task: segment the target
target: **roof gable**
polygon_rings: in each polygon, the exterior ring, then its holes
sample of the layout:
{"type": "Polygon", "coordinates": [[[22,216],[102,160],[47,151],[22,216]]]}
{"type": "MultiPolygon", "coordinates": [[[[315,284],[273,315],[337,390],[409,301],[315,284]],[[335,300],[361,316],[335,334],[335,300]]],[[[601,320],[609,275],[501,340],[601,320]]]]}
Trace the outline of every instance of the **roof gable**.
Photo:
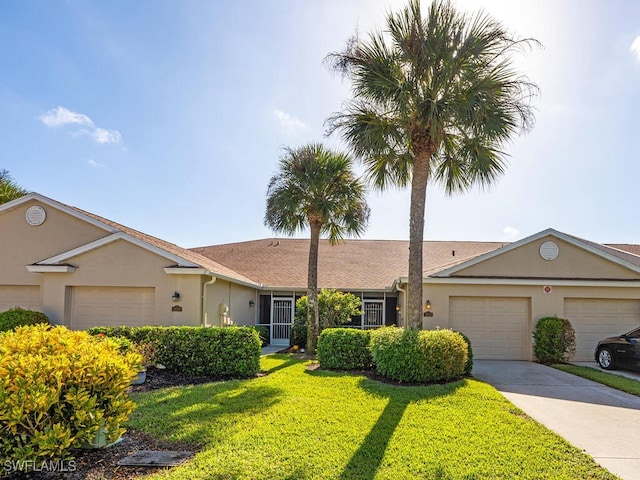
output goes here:
{"type": "Polygon", "coordinates": [[[95,226],[105,231],[106,236],[40,261],[34,265],[58,264],[72,257],[89,251],[117,240],[124,240],[152,252],[173,262],[179,267],[200,267],[205,269],[208,273],[225,280],[255,287],[259,286],[256,282],[208,258],[179,246],[144,233],[75,207],[67,205],[37,193],[31,193],[12,201],[0,205],[0,215],[31,201],[36,201],[95,226]]]}
{"type": "Polygon", "coordinates": [[[0,215],[24,204],[34,200],[50,207],[61,211],[71,216],[84,221],[92,225],[102,229],[110,233],[114,233],[118,231],[117,229],[105,223],[90,217],[69,206],[42,195],[34,192],[4,204],[0,205],[0,215]]]}
{"type": "Polygon", "coordinates": [[[640,256],[588,241],[552,229],[548,229],[470,260],[432,274],[435,278],[450,277],[539,278],[618,280],[640,280],[640,256]],[[549,241],[556,243],[559,248],[558,257],[553,260],[544,260],[540,253],[540,246],[549,241]]]}
{"type": "Polygon", "coordinates": [[[123,232],[118,232],[113,234],[60,254],[43,260],[36,263],[36,265],[50,265],[61,264],[74,257],[111,243],[118,240],[123,240],[149,251],[176,263],[178,266],[187,267],[198,267],[199,265],[188,261],[178,256],[165,251],[129,235],[123,232]]]}

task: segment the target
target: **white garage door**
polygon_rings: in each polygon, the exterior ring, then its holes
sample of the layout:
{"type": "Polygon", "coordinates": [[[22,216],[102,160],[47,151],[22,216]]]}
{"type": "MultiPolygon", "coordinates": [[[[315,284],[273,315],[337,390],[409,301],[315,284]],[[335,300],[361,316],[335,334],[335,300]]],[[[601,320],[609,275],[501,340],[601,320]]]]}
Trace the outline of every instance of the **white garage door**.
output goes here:
{"type": "Polygon", "coordinates": [[[592,299],[574,299],[566,298],[565,303],[565,316],[572,324],[576,333],[576,353],[572,360],[579,361],[590,361],[594,359],[594,350],[598,341],[609,336],[620,335],[640,326],[640,300],[592,299]]]}
{"type": "Polygon", "coordinates": [[[0,312],[16,307],[41,311],[40,290],[40,286],[26,286],[0,285],[0,312]]]}
{"type": "Polygon", "coordinates": [[[154,288],[132,287],[72,287],[71,328],[76,329],[87,329],[94,326],[141,326],[154,324],[154,288]]]}
{"type": "Polygon", "coordinates": [[[527,360],[530,358],[531,348],[529,322],[529,298],[467,297],[450,297],[450,325],[452,329],[463,333],[470,338],[475,359],[527,360]]]}

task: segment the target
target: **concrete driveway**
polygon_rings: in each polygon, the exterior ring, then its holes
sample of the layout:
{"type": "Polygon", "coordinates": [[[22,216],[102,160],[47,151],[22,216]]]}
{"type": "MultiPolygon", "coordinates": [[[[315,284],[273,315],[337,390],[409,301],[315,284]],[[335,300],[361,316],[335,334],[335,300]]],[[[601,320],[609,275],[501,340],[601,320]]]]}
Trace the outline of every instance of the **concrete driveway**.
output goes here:
{"type": "Polygon", "coordinates": [[[473,376],[492,385],[514,404],[528,415],[563,437],[575,446],[586,451],[598,463],[613,473],[627,480],[640,479],[640,398],[564,372],[532,362],[513,361],[474,360],[473,376]]]}

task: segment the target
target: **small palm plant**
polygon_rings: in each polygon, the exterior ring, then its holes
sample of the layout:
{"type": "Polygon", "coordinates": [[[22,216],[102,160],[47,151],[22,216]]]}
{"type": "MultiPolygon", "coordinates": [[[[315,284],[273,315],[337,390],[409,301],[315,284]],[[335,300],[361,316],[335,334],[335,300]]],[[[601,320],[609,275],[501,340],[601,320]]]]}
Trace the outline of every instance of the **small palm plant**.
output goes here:
{"type": "Polygon", "coordinates": [[[321,235],[326,235],[331,243],[335,243],[349,236],[360,236],[366,228],[369,212],[365,197],[365,186],[352,170],[352,159],[346,154],[330,150],[319,144],[310,144],[296,149],[287,148],[279,163],[279,172],[271,178],[268,188],[266,212],[264,220],[265,225],[277,232],[292,235],[309,227],[310,233],[310,241],[307,288],[309,324],[307,350],[314,354],[320,330],[318,303],[318,262],[319,240],[321,235]]]}

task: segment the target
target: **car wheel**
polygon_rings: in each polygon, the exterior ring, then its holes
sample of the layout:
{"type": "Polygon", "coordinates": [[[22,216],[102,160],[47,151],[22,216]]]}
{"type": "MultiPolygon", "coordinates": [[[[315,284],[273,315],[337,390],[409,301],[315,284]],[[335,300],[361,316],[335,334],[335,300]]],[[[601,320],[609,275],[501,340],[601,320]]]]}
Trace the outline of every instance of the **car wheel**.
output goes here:
{"type": "Polygon", "coordinates": [[[615,369],[615,363],[611,351],[607,348],[603,348],[598,351],[597,359],[599,364],[603,369],[610,370],[615,369]]]}

